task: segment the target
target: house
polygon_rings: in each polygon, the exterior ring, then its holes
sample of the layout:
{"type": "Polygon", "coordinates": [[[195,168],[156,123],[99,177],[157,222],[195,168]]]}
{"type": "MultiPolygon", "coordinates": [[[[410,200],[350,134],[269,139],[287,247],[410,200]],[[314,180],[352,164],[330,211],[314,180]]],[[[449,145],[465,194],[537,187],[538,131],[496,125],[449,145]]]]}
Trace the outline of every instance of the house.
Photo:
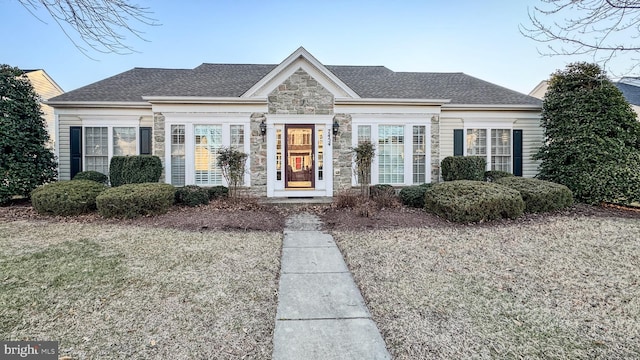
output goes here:
{"type": "Polygon", "coordinates": [[[541,144],[543,134],[540,124],[541,101],[537,99],[461,73],[429,73],[395,72],[383,66],[326,66],[301,47],[279,64],[269,65],[243,64],[203,64],[193,69],[162,69],[136,68],[56,97],[49,101],[58,117],[59,140],[57,144],[60,178],[65,181],[81,170],[94,170],[107,173],[110,158],[115,155],[153,154],[161,157],[164,167],[162,181],[179,186],[187,184],[210,186],[226,184],[216,164],[216,149],[222,146],[238,148],[249,155],[244,185],[254,195],[271,197],[328,197],[358,184],[353,169],[351,148],[367,139],[376,145],[376,154],[372,168],[372,182],[402,186],[440,181],[440,160],[453,155],[478,155],[487,157],[488,168],[512,172],[517,175],[531,177],[537,173],[537,163],[529,159],[541,144]]]}
{"type": "Polygon", "coordinates": [[[22,70],[29,80],[33,87],[36,93],[40,98],[41,108],[43,113],[43,117],[46,121],[47,129],[50,139],[49,144],[52,148],[55,146],[56,134],[55,117],[53,108],[45,103],[49,99],[64,93],[61,87],[42,69],[38,69],[36,70],[22,70]]]}
{"type": "MultiPolygon", "coordinates": [[[[636,77],[624,77],[619,80],[613,82],[622,93],[625,98],[630,104],[633,110],[636,112],[638,120],[640,121],[640,78],[636,77]]],[[[542,100],[546,93],[548,86],[548,81],[543,79],[529,94],[529,95],[542,100]]]]}

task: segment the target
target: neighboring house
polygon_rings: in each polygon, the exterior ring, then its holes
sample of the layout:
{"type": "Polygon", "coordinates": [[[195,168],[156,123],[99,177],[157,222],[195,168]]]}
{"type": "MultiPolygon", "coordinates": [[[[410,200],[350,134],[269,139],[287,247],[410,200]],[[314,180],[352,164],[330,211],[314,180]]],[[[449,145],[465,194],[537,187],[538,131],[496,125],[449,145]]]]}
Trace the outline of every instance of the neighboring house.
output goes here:
{"type": "MultiPolygon", "coordinates": [[[[640,121],[640,78],[634,77],[624,77],[618,81],[613,81],[616,86],[622,93],[626,100],[630,103],[632,108],[636,112],[638,120],[640,121]]],[[[528,94],[542,100],[546,93],[548,86],[548,80],[543,80],[528,94]]]]}
{"type": "Polygon", "coordinates": [[[164,165],[163,181],[179,186],[187,184],[206,186],[226,184],[216,164],[216,148],[232,146],[249,154],[244,185],[255,195],[273,197],[295,197],[330,196],[356,185],[351,148],[365,140],[373,141],[377,150],[372,169],[372,182],[402,186],[440,181],[440,163],[445,157],[455,155],[478,155],[487,157],[488,168],[512,172],[529,178],[536,174],[538,164],[530,159],[541,144],[543,134],[540,124],[541,100],[486,82],[462,73],[427,73],[395,72],[382,66],[331,66],[322,64],[302,47],[277,65],[203,64],[193,69],[162,69],[136,68],[54,98],[49,101],[58,116],[60,137],[58,143],[60,180],[68,179],[81,170],[94,170],[107,173],[110,158],[115,155],[153,154],[161,158],[164,165]]]}
{"type": "Polygon", "coordinates": [[[60,86],[42,69],[36,70],[22,70],[30,81],[35,91],[40,98],[41,108],[43,113],[43,117],[46,121],[47,129],[50,138],[49,145],[54,149],[56,138],[56,131],[54,109],[50,106],[44,103],[51,98],[63,94],[64,92],[60,86]]]}

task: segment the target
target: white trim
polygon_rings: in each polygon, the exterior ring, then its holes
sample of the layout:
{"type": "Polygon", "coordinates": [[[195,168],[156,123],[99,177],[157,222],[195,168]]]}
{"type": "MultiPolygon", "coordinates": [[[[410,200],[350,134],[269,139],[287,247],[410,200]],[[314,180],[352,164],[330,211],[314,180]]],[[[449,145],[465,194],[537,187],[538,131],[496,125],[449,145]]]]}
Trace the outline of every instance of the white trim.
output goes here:
{"type": "Polygon", "coordinates": [[[450,102],[452,99],[421,99],[399,98],[340,98],[336,97],[334,102],[338,105],[424,105],[441,106],[450,102]]]}
{"type": "Polygon", "coordinates": [[[174,103],[183,104],[267,104],[267,97],[261,97],[243,98],[235,97],[208,97],[186,96],[143,96],[142,98],[153,104],[176,104],[174,103]]]}
{"type": "Polygon", "coordinates": [[[472,110],[477,110],[488,111],[486,110],[501,111],[525,110],[532,111],[542,111],[542,104],[538,105],[525,104],[519,105],[506,105],[492,104],[488,105],[482,104],[443,104],[442,107],[443,111],[458,110],[463,110],[467,111],[472,110]]]}
{"type": "Polygon", "coordinates": [[[264,97],[283,82],[296,71],[301,68],[309,74],[335,96],[339,95],[344,97],[359,98],[358,94],[350,88],[305,49],[300,47],[264,77],[243,94],[241,98],[258,97],[264,97]]]}
{"type": "Polygon", "coordinates": [[[44,101],[44,103],[55,108],[64,108],[68,107],[85,108],[97,108],[95,107],[104,108],[151,108],[151,104],[148,102],[133,102],[111,101],[44,101]]]}
{"type": "MultiPolygon", "coordinates": [[[[55,136],[54,147],[54,156],[55,156],[57,160],[57,164],[56,166],[59,173],[60,149],[60,133],[59,120],[59,116],[54,110],[54,127],[55,125],[54,132],[55,136]]],[[[71,157],[71,139],[69,139],[69,157],[71,157]]]]}

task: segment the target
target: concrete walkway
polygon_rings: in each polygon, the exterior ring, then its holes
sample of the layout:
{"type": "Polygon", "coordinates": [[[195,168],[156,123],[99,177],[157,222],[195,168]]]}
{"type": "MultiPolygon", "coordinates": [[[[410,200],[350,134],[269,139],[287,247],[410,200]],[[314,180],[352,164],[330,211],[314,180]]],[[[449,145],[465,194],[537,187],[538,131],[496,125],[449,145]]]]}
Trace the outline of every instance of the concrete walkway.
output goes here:
{"type": "Polygon", "coordinates": [[[281,271],[274,338],[273,360],[352,359],[391,359],[383,340],[367,309],[362,297],[331,235],[319,231],[321,223],[318,217],[307,213],[302,213],[289,217],[286,224],[282,254],[281,271]]]}

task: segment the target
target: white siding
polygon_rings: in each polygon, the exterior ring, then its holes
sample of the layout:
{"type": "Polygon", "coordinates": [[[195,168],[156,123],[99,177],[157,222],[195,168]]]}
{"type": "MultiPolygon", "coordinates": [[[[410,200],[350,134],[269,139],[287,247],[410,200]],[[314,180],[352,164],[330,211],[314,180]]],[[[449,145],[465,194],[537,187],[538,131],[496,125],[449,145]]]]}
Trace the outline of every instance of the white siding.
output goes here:
{"type": "Polygon", "coordinates": [[[543,130],[540,126],[540,119],[517,119],[513,125],[513,129],[519,129],[523,130],[523,177],[534,177],[538,172],[539,161],[532,160],[532,156],[536,153],[542,144],[543,140],[543,130]]]}
{"type": "Polygon", "coordinates": [[[58,165],[59,176],[59,180],[70,180],[70,127],[75,126],[82,126],[82,122],[81,119],[75,116],[67,115],[59,115],[59,137],[58,141],[59,151],[58,165]]]}

